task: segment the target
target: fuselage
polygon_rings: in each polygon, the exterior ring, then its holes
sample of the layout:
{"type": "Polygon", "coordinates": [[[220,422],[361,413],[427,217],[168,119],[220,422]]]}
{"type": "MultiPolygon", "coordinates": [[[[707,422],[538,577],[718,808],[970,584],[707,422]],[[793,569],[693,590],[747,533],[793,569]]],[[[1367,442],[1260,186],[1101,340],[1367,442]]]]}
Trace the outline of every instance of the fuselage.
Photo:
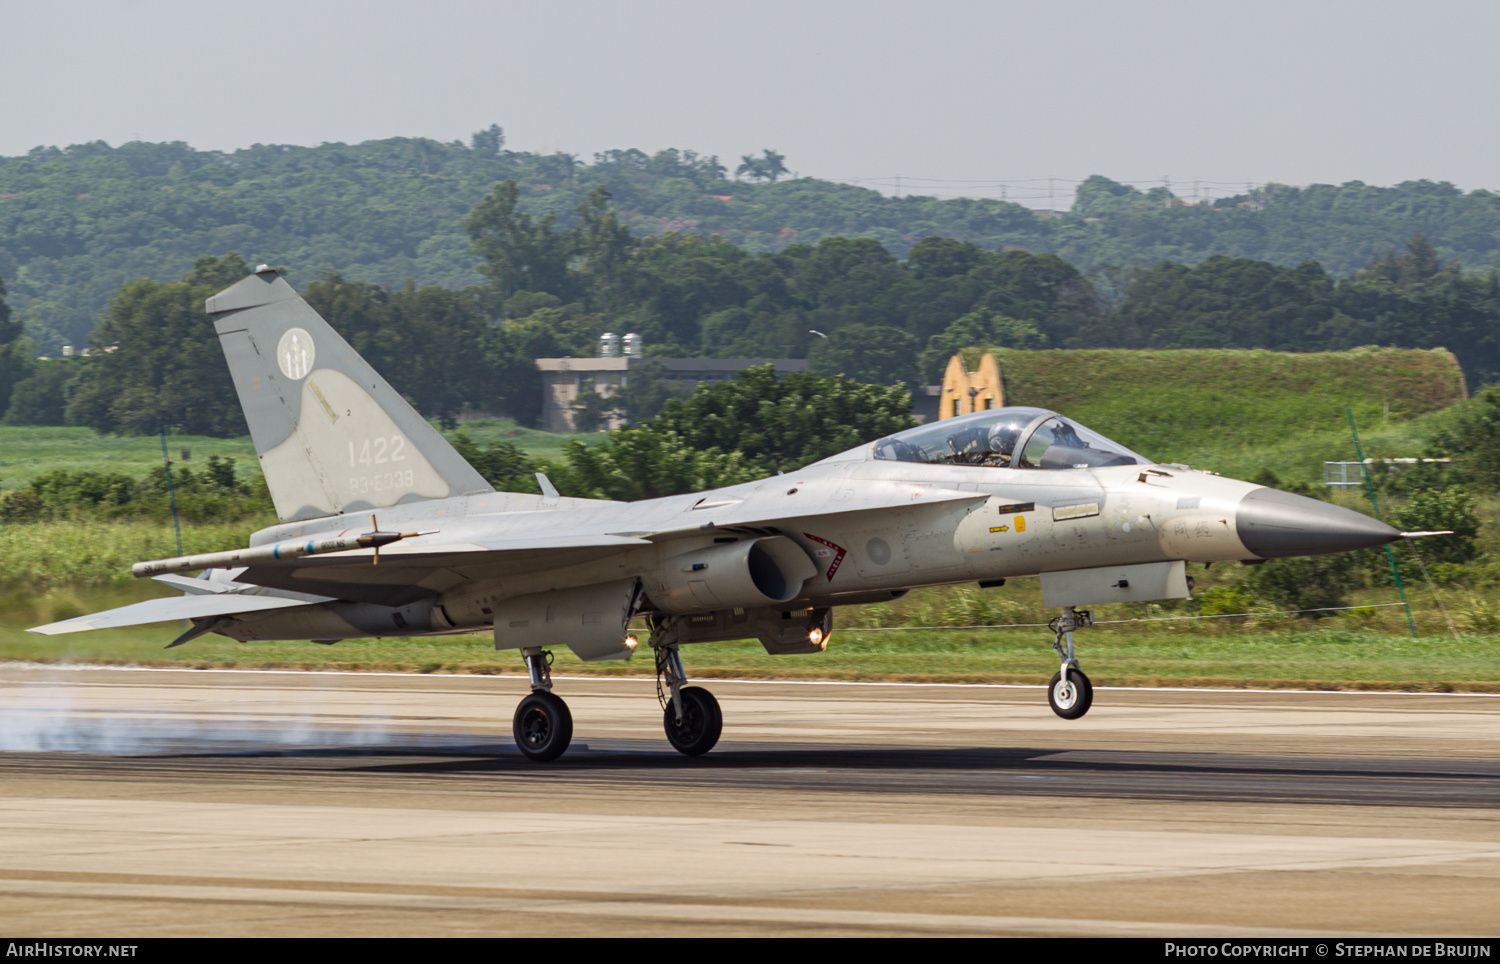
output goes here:
{"type": "MultiPolygon", "coordinates": [[[[336,638],[478,631],[489,627],[496,606],[508,598],[609,582],[662,570],[674,557],[722,542],[772,533],[752,520],[775,517],[774,533],[797,542],[818,567],[794,604],[826,607],[924,586],[1008,579],[1050,571],[1179,560],[1206,562],[1262,559],[1240,537],[1244,499],[1264,487],[1176,465],[1118,465],[1095,468],[1037,469],[955,464],[937,465],[875,459],[867,445],[792,473],[721,489],[630,503],[561,498],[548,505],[542,496],[502,493],[398,505],[378,511],[380,527],[439,530],[403,545],[413,552],[427,545],[476,544],[564,535],[674,533],[673,538],[597,559],[530,571],[487,574],[481,565],[445,587],[436,579],[427,597],[392,607],[377,600],[326,603],[318,613],[307,608],[250,615],[219,631],[240,638],[336,638]],[[860,508],[874,493],[884,493],[888,508],[860,508]]],[[[369,525],[368,512],[274,526],[254,534],[252,545],[369,525]]]]}

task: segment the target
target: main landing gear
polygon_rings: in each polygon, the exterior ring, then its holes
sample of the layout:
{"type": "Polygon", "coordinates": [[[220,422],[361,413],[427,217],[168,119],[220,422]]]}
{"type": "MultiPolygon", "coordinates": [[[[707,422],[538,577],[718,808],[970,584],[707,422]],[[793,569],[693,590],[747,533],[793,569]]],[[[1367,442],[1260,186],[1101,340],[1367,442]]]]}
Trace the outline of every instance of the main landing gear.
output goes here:
{"type": "MultiPolygon", "coordinates": [[[[672,746],[685,755],[696,756],[706,753],[715,746],[722,732],[723,716],[718,700],[705,688],[688,685],[677,643],[664,643],[654,649],[657,675],[657,695],[662,708],[665,733],[672,746]]],[[[551,653],[538,648],[522,650],[527,665],[532,692],[519,703],[513,719],[513,733],[516,746],[525,757],[537,762],[551,762],[562,756],[571,742],[573,721],[566,703],[553,693],[550,675],[551,653]]]]}
{"type": "Polygon", "coordinates": [[[675,749],[688,756],[697,756],[707,752],[716,744],[722,732],[723,716],[717,699],[705,688],[684,685],[687,681],[677,644],[668,643],[654,649],[657,677],[657,695],[664,712],[664,727],[668,740],[675,749]]]}
{"type": "Polygon", "coordinates": [[[1048,689],[1048,700],[1053,711],[1060,717],[1071,720],[1081,718],[1089,711],[1093,696],[1092,685],[1088,678],[1078,667],[1078,662],[1074,655],[1073,631],[1093,624],[1092,614],[1087,611],[1077,611],[1071,606],[1065,606],[1061,615],[1048,624],[1055,634],[1053,646],[1062,661],[1061,669],[1051,679],[1048,689]]]}
{"type": "Polygon", "coordinates": [[[573,726],[571,714],[565,702],[551,692],[550,666],[552,661],[551,653],[537,648],[523,650],[533,692],[523,699],[517,707],[513,721],[513,733],[516,745],[523,755],[536,762],[549,762],[557,759],[565,752],[571,741],[573,726]]]}

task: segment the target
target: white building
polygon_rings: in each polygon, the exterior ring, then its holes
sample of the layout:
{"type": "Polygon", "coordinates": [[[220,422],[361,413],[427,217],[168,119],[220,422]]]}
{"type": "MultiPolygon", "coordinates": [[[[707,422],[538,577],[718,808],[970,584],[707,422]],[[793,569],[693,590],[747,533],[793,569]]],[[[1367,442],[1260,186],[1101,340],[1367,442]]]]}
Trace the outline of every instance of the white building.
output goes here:
{"type": "MultiPolygon", "coordinates": [[[[627,355],[623,357],[560,358],[537,359],[536,363],[543,376],[543,407],[542,428],[553,433],[574,431],[572,406],[580,394],[591,390],[606,398],[627,386],[630,372],[648,363],[660,363],[666,378],[684,385],[689,393],[701,383],[733,380],[740,370],[768,363],[773,365],[778,375],[806,371],[806,359],[712,358],[645,358],[638,355],[627,355]]],[[[613,429],[624,423],[615,415],[606,427],[613,429]]]]}

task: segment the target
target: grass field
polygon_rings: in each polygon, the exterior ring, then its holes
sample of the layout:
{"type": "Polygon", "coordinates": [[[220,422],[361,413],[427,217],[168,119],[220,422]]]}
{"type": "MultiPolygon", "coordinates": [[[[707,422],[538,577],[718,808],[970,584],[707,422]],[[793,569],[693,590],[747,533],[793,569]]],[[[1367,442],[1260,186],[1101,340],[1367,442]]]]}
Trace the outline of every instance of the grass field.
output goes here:
{"type": "MultiPolygon", "coordinates": [[[[1367,590],[1352,601],[1365,607],[1318,621],[1273,613],[1233,619],[1180,619],[1193,613],[1192,605],[1148,604],[1096,607],[1098,625],[1077,635],[1085,670],[1100,685],[1183,685],[1500,692],[1500,637],[1494,630],[1498,608],[1463,588],[1430,588],[1418,583],[1411,592],[1421,637],[1411,638],[1404,619],[1391,590],[1367,590]]],[[[839,610],[829,652],[812,656],[771,657],[754,641],[694,645],[684,652],[693,675],[705,677],[1042,683],[1057,669],[1046,628],[971,629],[966,626],[1047,622],[1036,580],[1016,580],[1002,590],[948,587],[916,591],[897,603],[839,610]]],[[[490,635],[346,641],[331,646],[302,642],[239,643],[212,635],[170,651],[162,649],[181,629],[174,624],[48,637],[25,633],[26,627],[168,593],[160,586],[128,579],[86,588],[58,585],[46,591],[0,595],[0,659],[149,666],[325,669],[410,672],[519,673],[523,666],[515,651],[495,652],[490,635]]],[[[582,663],[565,651],[557,652],[559,674],[652,675],[649,657],[626,662],[582,663]]],[[[1235,567],[1193,571],[1204,586],[1231,581],[1235,567]]]]}
{"type": "Polygon", "coordinates": [[[1268,467],[1287,479],[1320,483],[1322,462],[1355,459],[1344,407],[1352,407],[1369,457],[1418,456],[1424,440],[1452,414],[1443,410],[1464,399],[1462,373],[1448,352],[1366,348],[1353,352],[1296,354],[1264,351],[996,351],[1006,386],[1006,403],[1054,409],[1159,462],[1179,462],[1241,478],[1268,467]]]}
{"type": "MultiPolygon", "coordinates": [[[[1166,630],[1131,632],[1099,626],[1078,634],[1078,652],[1084,669],[1098,685],[1183,685],[1235,687],[1500,692],[1500,663],[1495,636],[1465,636],[1462,646],[1435,625],[1417,641],[1404,633],[1364,629],[1354,620],[1331,620],[1325,626],[1272,628],[1221,634],[1166,630]]],[[[23,633],[17,624],[0,622],[0,659],[42,662],[211,668],[263,668],[520,674],[525,668],[517,652],[496,652],[488,635],[418,639],[354,640],[326,646],[304,642],[240,643],[209,636],[170,651],[162,649],[179,631],[173,625],[46,638],[23,633]]],[[[969,682],[1045,683],[1058,666],[1045,629],[882,633],[836,631],[826,654],[772,658],[755,641],[699,644],[684,649],[683,658],[694,677],[969,682]]],[[[554,672],[560,675],[653,675],[649,653],[628,662],[581,663],[564,650],[558,652],[554,672]]]]}
{"type": "MultiPolygon", "coordinates": [[[[0,490],[22,487],[41,474],[60,469],[72,471],[110,471],[138,477],[161,466],[163,457],[158,436],[124,436],[102,435],[84,427],[0,426],[0,490]]],[[[481,445],[505,438],[535,458],[560,459],[563,442],[574,439],[592,442],[599,435],[560,435],[520,427],[509,421],[481,419],[462,423],[459,428],[481,445]]],[[[179,463],[182,448],[191,451],[187,467],[200,466],[211,455],[234,457],[241,479],[258,474],[257,456],[249,436],[230,439],[167,434],[168,452],[174,463],[179,463]]]]}
{"type": "MultiPolygon", "coordinates": [[[[103,436],[87,427],[0,426],[0,489],[21,488],[38,476],[54,470],[113,472],[139,477],[162,465],[162,452],[159,436],[103,436]]],[[[211,455],[236,458],[238,474],[243,478],[258,473],[256,453],[248,436],[230,439],[168,434],[167,441],[171,459],[177,464],[184,448],[191,450],[188,466],[197,467],[211,455]]]]}
{"type": "MultiPolygon", "coordinates": [[[[535,458],[557,460],[561,459],[563,443],[576,440],[590,445],[603,438],[606,433],[557,434],[522,427],[510,421],[491,419],[478,419],[464,422],[454,431],[462,431],[476,442],[485,445],[502,440],[510,441],[523,451],[535,458]]],[[[448,432],[449,437],[455,433],[448,432]]]]}

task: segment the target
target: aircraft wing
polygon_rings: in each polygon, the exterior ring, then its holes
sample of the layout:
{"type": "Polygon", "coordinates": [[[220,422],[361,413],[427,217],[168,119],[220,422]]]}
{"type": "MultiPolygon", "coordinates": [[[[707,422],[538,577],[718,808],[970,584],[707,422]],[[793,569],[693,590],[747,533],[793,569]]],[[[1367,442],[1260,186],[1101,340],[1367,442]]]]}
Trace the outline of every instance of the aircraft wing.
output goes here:
{"type": "MultiPolygon", "coordinates": [[[[404,541],[381,548],[376,566],[373,549],[362,548],[255,563],[236,576],[236,581],[281,591],[316,594],[350,601],[399,606],[438,595],[461,584],[583,564],[636,548],[713,529],[800,524],[813,517],[986,500],[987,494],[932,485],[890,482],[803,492],[803,498],[778,493],[772,500],[748,493],[742,498],[723,492],[653,507],[643,503],[636,513],[645,515],[641,529],[603,533],[541,534],[438,544],[404,541]]],[[[543,513],[532,519],[536,526],[564,527],[568,513],[543,513]]]]}
{"type": "Polygon", "coordinates": [[[301,557],[273,565],[253,565],[237,577],[238,581],[284,590],[323,594],[347,600],[398,606],[438,594],[474,578],[492,578],[581,564],[651,543],[643,539],[614,535],[585,535],[581,536],[547,536],[440,545],[398,544],[381,549],[379,565],[373,565],[373,550],[363,549],[301,557]]]}
{"type": "Polygon", "coordinates": [[[625,531],[614,534],[658,542],[711,529],[745,526],[773,526],[809,518],[894,509],[912,509],[935,504],[988,500],[988,494],[933,485],[891,482],[866,483],[857,488],[843,488],[828,498],[804,505],[793,503],[774,504],[762,499],[748,500],[707,497],[688,511],[693,520],[685,526],[678,521],[659,528],[625,531]]]}
{"type": "Polygon", "coordinates": [[[236,593],[216,593],[181,596],[150,600],[94,614],[61,621],[29,629],[33,634],[54,635],[186,619],[196,619],[230,615],[306,605],[329,600],[314,598],[293,598],[269,595],[244,595],[236,593]]]}

